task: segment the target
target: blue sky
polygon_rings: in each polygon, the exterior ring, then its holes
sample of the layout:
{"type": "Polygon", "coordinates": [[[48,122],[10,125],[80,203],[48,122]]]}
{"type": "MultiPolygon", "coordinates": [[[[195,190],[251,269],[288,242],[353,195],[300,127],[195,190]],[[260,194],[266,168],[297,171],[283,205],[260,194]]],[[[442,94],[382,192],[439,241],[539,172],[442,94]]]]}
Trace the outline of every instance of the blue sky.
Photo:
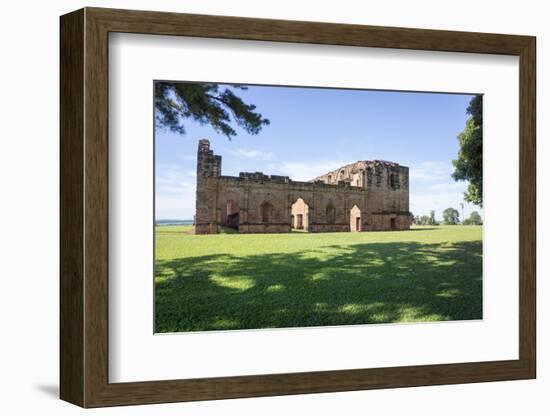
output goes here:
{"type": "Polygon", "coordinates": [[[464,202],[465,217],[473,210],[482,211],[477,207],[463,201],[463,193],[467,186],[467,182],[456,182],[451,178],[452,162],[458,151],[457,135],[462,131],[467,118],[466,109],[472,95],[282,87],[250,86],[248,90],[237,92],[245,102],[255,104],[259,112],[270,120],[271,124],[263,128],[259,135],[249,135],[237,126],[238,135],[230,141],[209,127],[185,119],[186,135],[181,135],[161,129],[156,130],[155,156],[156,160],[156,219],[192,219],[194,215],[197,141],[202,138],[208,138],[215,153],[222,155],[222,175],[237,175],[242,171],[261,171],[267,174],[287,175],[296,180],[308,180],[342,165],[361,160],[381,159],[397,162],[410,168],[410,208],[414,215],[428,215],[430,210],[436,210],[436,218],[441,219],[443,209],[453,207],[461,211],[459,204],[464,202]]]}

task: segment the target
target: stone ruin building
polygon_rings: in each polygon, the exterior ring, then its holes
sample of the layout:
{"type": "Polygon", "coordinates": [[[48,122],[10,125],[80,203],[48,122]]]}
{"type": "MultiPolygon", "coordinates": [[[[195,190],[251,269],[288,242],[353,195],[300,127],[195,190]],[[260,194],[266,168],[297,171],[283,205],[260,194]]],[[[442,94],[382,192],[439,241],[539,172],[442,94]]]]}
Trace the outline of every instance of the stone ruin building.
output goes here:
{"type": "Polygon", "coordinates": [[[194,228],[196,234],[216,234],[224,227],[232,228],[241,233],[283,233],[299,230],[310,232],[336,232],[394,230],[409,230],[412,216],[409,210],[409,169],[396,163],[384,161],[359,161],[342,167],[306,182],[291,180],[288,176],[268,175],[258,172],[242,172],[237,176],[223,176],[221,168],[222,158],[211,151],[209,140],[199,140],[197,168],[196,209],[194,228]]]}

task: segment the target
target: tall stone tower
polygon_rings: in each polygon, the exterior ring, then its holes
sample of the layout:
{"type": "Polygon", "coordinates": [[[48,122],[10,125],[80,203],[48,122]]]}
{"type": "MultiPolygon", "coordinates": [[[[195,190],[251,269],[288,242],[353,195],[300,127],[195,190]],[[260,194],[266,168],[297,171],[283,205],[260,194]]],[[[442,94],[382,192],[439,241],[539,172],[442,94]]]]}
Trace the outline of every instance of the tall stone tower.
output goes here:
{"type": "Polygon", "coordinates": [[[208,234],[217,232],[216,217],[215,209],[211,209],[215,206],[215,185],[208,179],[221,176],[221,164],[222,160],[221,156],[214,154],[210,147],[210,142],[206,139],[201,139],[198,144],[197,165],[196,209],[194,222],[196,234],[208,234]]]}
{"type": "Polygon", "coordinates": [[[392,213],[408,215],[409,211],[409,168],[393,162],[375,160],[366,163],[365,174],[365,188],[369,190],[370,194],[370,208],[372,212],[385,213],[392,213]]]}

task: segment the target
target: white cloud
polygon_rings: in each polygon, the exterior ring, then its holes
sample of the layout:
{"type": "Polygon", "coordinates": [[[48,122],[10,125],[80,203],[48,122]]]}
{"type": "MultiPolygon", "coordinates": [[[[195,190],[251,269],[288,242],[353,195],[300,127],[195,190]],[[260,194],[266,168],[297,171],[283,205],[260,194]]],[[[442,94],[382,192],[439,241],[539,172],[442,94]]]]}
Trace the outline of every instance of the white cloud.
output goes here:
{"type": "Polygon", "coordinates": [[[461,181],[460,182],[456,182],[452,179],[448,181],[443,183],[437,183],[428,185],[423,189],[427,189],[431,191],[439,192],[444,191],[442,192],[449,191],[459,191],[461,196],[466,189],[468,185],[461,181]]]}
{"type": "Polygon", "coordinates": [[[348,161],[322,161],[318,162],[283,162],[270,165],[271,173],[280,174],[288,176],[292,179],[298,181],[307,181],[331,171],[337,169],[342,166],[351,163],[348,161]]]}
{"type": "Polygon", "coordinates": [[[230,150],[228,153],[234,156],[242,158],[261,160],[270,160],[273,156],[273,154],[269,152],[265,152],[260,150],[256,150],[245,148],[241,148],[236,150],[230,150]]]}
{"type": "Polygon", "coordinates": [[[434,210],[436,214],[436,219],[442,220],[442,212],[447,208],[451,207],[458,210],[462,220],[462,209],[460,204],[464,203],[464,217],[468,217],[472,211],[477,211],[483,216],[482,208],[466,202],[463,198],[463,193],[467,187],[467,183],[457,183],[463,188],[454,187],[446,191],[442,188],[441,190],[433,189],[428,189],[417,192],[411,189],[410,198],[410,210],[415,215],[429,215],[430,211],[434,210]]]}
{"type": "Polygon", "coordinates": [[[156,219],[192,219],[195,211],[196,171],[183,169],[176,166],[157,166],[155,197],[155,215],[156,219]]]}
{"type": "Polygon", "coordinates": [[[411,181],[444,181],[450,179],[453,168],[452,164],[443,162],[433,161],[422,161],[424,162],[414,163],[409,166],[409,175],[411,181]]]}
{"type": "Polygon", "coordinates": [[[480,207],[464,202],[464,193],[467,189],[469,183],[462,181],[455,182],[451,175],[454,169],[451,162],[429,161],[421,161],[423,162],[413,163],[409,166],[410,188],[410,210],[415,215],[428,215],[431,210],[435,211],[437,220],[442,220],[442,211],[449,207],[453,207],[459,211],[462,219],[462,209],[460,203],[464,204],[464,216],[468,217],[472,211],[478,211],[481,215],[483,211],[480,207]]]}

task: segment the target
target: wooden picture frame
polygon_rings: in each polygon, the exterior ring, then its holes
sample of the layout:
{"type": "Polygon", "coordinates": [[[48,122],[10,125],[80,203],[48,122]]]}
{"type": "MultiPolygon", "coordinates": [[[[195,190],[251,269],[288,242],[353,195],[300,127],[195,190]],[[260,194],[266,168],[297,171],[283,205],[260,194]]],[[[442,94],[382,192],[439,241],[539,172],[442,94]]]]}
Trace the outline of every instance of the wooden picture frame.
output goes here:
{"type": "Polygon", "coordinates": [[[523,36],[275,20],[92,8],[86,8],[62,16],[60,21],[61,37],[60,51],[61,77],[60,108],[61,172],[60,313],[60,395],[62,399],[83,407],[92,407],[344,391],[536,378],[535,290],[536,216],[535,85],[536,41],[534,37],[523,36]],[[519,57],[520,75],[519,108],[520,132],[519,317],[519,360],[513,360],[280,374],[122,383],[109,383],[108,374],[108,89],[108,36],[110,32],[305,43],[473,53],[513,55],[519,57]]]}

